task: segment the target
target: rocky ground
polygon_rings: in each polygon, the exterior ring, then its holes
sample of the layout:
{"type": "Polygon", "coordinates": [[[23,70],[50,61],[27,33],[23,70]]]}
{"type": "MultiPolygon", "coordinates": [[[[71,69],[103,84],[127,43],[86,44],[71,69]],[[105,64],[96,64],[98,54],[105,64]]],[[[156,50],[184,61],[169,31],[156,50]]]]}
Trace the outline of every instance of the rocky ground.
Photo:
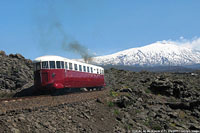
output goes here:
{"type": "MultiPolygon", "coordinates": [[[[17,133],[22,132],[104,132],[134,132],[137,130],[171,130],[186,131],[193,130],[200,131],[200,70],[192,73],[156,73],[144,71],[140,72],[134,72],[114,69],[110,69],[105,71],[106,88],[109,89],[103,97],[95,98],[91,100],[79,101],[71,103],[54,104],[53,106],[37,106],[37,108],[16,110],[9,111],[5,113],[0,114],[0,132],[13,132],[17,133]]],[[[32,61],[24,59],[24,57],[18,54],[16,55],[6,55],[2,51],[0,55],[1,64],[0,73],[1,91],[16,92],[24,91],[24,88],[29,88],[33,82],[32,61]],[[14,67],[8,66],[12,63],[14,67]],[[9,87],[10,83],[12,86],[9,87]]]]}
{"type": "Polygon", "coordinates": [[[108,83],[108,87],[114,91],[110,91],[115,98],[111,101],[113,102],[113,106],[117,108],[119,116],[116,117],[117,120],[132,129],[150,129],[159,130],[163,129],[167,130],[172,129],[182,130],[180,129],[200,130],[200,86],[199,88],[200,77],[199,72],[178,74],[172,73],[163,73],[139,72],[134,72],[112,69],[107,71],[106,72],[106,78],[108,83]],[[122,91],[127,93],[125,95],[121,95],[122,91]]]}

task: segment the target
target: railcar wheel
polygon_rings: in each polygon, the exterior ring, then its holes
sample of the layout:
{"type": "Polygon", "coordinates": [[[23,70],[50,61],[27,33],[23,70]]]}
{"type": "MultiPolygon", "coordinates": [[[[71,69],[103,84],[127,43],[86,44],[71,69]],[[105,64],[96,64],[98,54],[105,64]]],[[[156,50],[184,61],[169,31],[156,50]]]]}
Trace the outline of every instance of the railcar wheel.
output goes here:
{"type": "Polygon", "coordinates": [[[102,87],[98,87],[97,90],[100,91],[102,90],[102,87]]]}
{"type": "Polygon", "coordinates": [[[93,91],[93,88],[89,87],[91,88],[87,88],[88,91],[93,91]]]}

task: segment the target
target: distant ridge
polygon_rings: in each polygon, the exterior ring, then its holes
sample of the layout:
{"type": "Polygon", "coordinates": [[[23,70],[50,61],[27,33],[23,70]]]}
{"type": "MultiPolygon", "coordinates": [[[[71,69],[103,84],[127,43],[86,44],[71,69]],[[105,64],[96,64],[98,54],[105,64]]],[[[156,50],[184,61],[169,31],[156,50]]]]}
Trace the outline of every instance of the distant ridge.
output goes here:
{"type": "Polygon", "coordinates": [[[184,47],[175,45],[174,42],[168,41],[161,41],[146,46],[135,48],[133,48],[122,51],[109,55],[94,57],[92,64],[103,65],[112,65],[131,66],[145,67],[164,66],[190,66],[198,64],[200,64],[200,51],[199,51],[184,47]]]}
{"type": "Polygon", "coordinates": [[[121,70],[125,70],[137,72],[145,71],[156,72],[171,72],[182,73],[193,72],[197,70],[200,70],[200,67],[186,66],[187,67],[181,66],[158,66],[148,67],[132,66],[116,65],[104,65],[101,67],[104,67],[104,69],[108,69],[113,68],[121,70]]]}

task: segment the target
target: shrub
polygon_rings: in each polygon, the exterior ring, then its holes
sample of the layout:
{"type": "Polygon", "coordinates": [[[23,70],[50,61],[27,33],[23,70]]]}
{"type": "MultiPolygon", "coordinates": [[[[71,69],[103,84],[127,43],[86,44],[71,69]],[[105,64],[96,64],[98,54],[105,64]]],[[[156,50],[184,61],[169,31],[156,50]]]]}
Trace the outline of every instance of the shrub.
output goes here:
{"type": "Polygon", "coordinates": [[[151,93],[152,92],[148,89],[145,89],[146,94],[147,93],[151,93]]]}
{"type": "Polygon", "coordinates": [[[113,92],[111,89],[110,94],[112,97],[117,97],[118,95],[118,93],[114,91],[113,92]]]}
{"type": "Polygon", "coordinates": [[[111,101],[109,101],[108,104],[109,107],[113,107],[114,105],[115,104],[111,101]]]}
{"type": "Polygon", "coordinates": [[[119,115],[119,110],[115,109],[114,112],[114,114],[119,115]]]}

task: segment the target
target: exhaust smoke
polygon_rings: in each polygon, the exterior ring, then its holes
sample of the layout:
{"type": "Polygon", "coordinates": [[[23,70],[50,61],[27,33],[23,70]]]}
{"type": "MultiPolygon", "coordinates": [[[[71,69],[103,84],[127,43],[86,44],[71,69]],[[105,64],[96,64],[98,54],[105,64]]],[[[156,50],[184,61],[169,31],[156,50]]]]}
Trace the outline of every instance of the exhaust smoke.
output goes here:
{"type": "Polygon", "coordinates": [[[60,33],[63,37],[62,45],[62,49],[66,51],[71,51],[80,55],[86,63],[88,63],[92,61],[92,56],[93,58],[92,54],[90,54],[87,48],[79,43],[77,40],[69,41],[69,40],[65,32],[62,27],[61,23],[57,22],[56,22],[55,26],[60,33]]]}
{"type": "MultiPolygon", "coordinates": [[[[65,31],[61,22],[59,18],[58,20],[58,16],[55,10],[55,8],[53,4],[48,3],[44,2],[47,6],[47,15],[46,13],[43,17],[43,14],[37,14],[37,17],[35,18],[40,18],[40,19],[37,19],[37,25],[39,30],[40,40],[40,45],[45,49],[49,47],[50,46],[46,46],[49,45],[52,43],[56,43],[58,42],[54,40],[61,39],[61,41],[60,45],[53,45],[56,46],[60,46],[61,49],[68,52],[69,51],[70,51],[77,54],[81,56],[86,63],[88,63],[92,61],[93,54],[90,53],[88,49],[88,48],[83,45],[80,44],[79,41],[76,40],[69,37],[65,31]],[[41,19],[42,18],[43,21],[41,21],[41,19]]],[[[59,49],[57,48],[59,47],[55,48],[53,49],[59,49]]]]}

